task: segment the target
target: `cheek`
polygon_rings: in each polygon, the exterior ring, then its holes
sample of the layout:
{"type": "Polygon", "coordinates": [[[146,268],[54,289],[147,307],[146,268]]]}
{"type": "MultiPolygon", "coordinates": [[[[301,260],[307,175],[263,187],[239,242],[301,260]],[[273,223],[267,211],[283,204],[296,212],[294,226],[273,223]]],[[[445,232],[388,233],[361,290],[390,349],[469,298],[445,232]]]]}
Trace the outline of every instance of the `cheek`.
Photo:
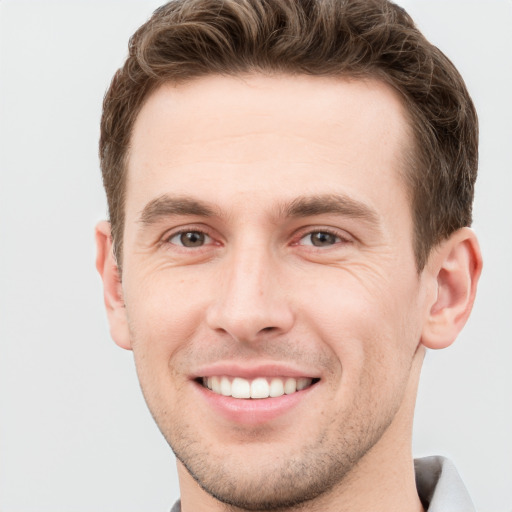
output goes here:
{"type": "Polygon", "coordinates": [[[402,278],[393,281],[366,268],[366,274],[360,269],[340,270],[335,274],[331,273],[330,279],[316,280],[308,283],[308,301],[302,300],[303,307],[298,317],[303,318],[329,348],[343,367],[344,378],[357,381],[365,371],[370,371],[377,375],[383,374],[389,375],[392,369],[404,366],[411,359],[419,339],[419,319],[417,303],[417,284],[413,278],[407,282],[402,278]]]}
{"type": "Polygon", "coordinates": [[[179,278],[171,282],[160,275],[160,279],[156,278],[140,280],[138,288],[127,293],[126,306],[134,359],[137,373],[143,394],[149,407],[159,424],[164,424],[171,404],[179,410],[180,389],[186,382],[184,376],[179,374],[176,362],[180,360],[180,355],[186,348],[189,341],[193,336],[200,321],[198,308],[190,299],[198,294],[187,292],[188,288],[179,278]]]}
{"type": "Polygon", "coordinates": [[[385,280],[369,275],[364,276],[360,268],[356,269],[332,269],[310,280],[301,290],[297,288],[295,296],[302,296],[299,302],[303,315],[307,317],[321,329],[335,336],[373,338],[372,334],[380,333],[385,324],[392,323],[388,315],[393,314],[395,308],[388,295],[389,287],[385,280]],[[388,318],[388,322],[383,322],[384,318],[388,318]]]}
{"type": "Polygon", "coordinates": [[[179,276],[178,271],[157,273],[138,280],[134,290],[127,286],[126,300],[127,314],[135,356],[143,353],[145,358],[154,360],[157,367],[167,363],[174,353],[180,350],[194,334],[201,323],[201,312],[205,311],[204,296],[205,298],[204,281],[195,277],[185,279],[179,276]]]}

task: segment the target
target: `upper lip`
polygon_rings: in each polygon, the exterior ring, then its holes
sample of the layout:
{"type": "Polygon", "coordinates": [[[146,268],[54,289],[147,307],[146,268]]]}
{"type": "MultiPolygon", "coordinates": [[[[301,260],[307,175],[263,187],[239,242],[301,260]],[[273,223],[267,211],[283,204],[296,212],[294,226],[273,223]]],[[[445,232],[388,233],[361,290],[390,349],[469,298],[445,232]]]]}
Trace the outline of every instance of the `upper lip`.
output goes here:
{"type": "Polygon", "coordinates": [[[249,365],[232,362],[220,362],[201,367],[195,371],[191,378],[195,379],[203,377],[223,376],[232,377],[240,377],[249,380],[261,377],[288,377],[299,378],[303,377],[312,378],[320,378],[320,373],[315,370],[297,367],[292,364],[273,363],[253,364],[249,365]]]}

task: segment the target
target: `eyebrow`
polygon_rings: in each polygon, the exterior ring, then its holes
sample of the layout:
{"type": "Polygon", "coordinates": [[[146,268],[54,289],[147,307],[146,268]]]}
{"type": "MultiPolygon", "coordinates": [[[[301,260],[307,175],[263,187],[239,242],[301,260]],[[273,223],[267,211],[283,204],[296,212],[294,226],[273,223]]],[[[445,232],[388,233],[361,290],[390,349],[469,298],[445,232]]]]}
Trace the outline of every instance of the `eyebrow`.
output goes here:
{"type": "MultiPolygon", "coordinates": [[[[328,214],[332,214],[359,219],[376,226],[379,224],[379,217],[375,210],[364,203],[341,194],[322,194],[318,195],[301,196],[288,203],[281,204],[277,209],[278,217],[299,218],[328,214]]],[[[145,225],[151,225],[166,217],[175,216],[193,216],[208,217],[221,216],[219,209],[205,202],[186,196],[173,196],[165,194],[148,202],[141,212],[139,222],[145,225]]]]}
{"type": "Polygon", "coordinates": [[[140,223],[147,225],[154,224],[159,220],[171,216],[180,215],[189,216],[193,215],[205,217],[211,217],[215,215],[215,210],[206,203],[184,196],[178,196],[176,197],[165,194],[152,200],[145,205],[140,215],[140,223]]]}
{"type": "Polygon", "coordinates": [[[347,196],[338,194],[323,194],[296,198],[290,204],[285,206],[283,212],[284,216],[295,218],[306,217],[325,214],[333,214],[360,219],[370,224],[379,225],[379,217],[375,210],[364,203],[353,199],[347,196]]]}

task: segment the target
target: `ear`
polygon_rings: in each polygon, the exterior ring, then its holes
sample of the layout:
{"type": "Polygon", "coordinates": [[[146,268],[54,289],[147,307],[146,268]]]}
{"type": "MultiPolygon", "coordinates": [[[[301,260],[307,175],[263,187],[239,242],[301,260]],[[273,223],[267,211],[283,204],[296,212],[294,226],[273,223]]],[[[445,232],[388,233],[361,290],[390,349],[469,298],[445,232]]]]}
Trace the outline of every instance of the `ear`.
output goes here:
{"type": "Polygon", "coordinates": [[[477,285],[482,269],[482,259],[478,242],[475,233],[469,228],[462,228],[454,233],[437,247],[433,249],[424,271],[433,285],[433,291],[427,314],[427,318],[422,331],[421,343],[428,348],[435,349],[445,348],[453,343],[469,317],[475,298],[477,285]]]}
{"type": "Polygon", "coordinates": [[[96,263],[96,267],[103,281],[104,293],[104,299],[111,335],[116,344],[125,349],[131,350],[131,345],[120,277],[119,270],[113,251],[111,231],[109,222],[103,221],[96,226],[95,233],[97,250],[96,263]]]}

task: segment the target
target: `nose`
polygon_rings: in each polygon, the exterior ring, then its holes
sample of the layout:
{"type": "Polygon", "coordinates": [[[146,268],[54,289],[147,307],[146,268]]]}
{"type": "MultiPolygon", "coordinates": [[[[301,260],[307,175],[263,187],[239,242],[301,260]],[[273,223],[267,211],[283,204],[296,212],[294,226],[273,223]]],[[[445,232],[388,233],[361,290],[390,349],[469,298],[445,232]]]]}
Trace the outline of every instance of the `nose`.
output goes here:
{"type": "Polygon", "coordinates": [[[218,285],[207,313],[207,323],[211,329],[227,334],[238,342],[250,343],[288,332],[293,325],[294,317],[287,295],[286,282],[281,262],[267,248],[252,244],[241,250],[235,250],[222,262],[218,285]]]}

